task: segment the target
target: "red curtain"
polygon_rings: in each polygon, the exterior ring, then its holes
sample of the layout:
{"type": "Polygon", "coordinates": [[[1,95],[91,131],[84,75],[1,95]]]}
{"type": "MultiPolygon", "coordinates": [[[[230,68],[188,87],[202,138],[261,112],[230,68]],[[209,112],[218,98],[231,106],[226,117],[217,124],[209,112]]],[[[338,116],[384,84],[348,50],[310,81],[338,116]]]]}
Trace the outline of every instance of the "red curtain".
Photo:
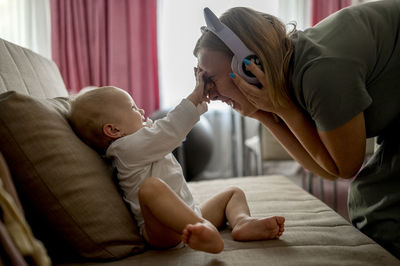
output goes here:
{"type": "Polygon", "coordinates": [[[82,0],[78,1],[64,0],[50,0],[51,9],[52,57],[58,66],[70,93],[75,93],[85,86],[98,86],[111,85],[119,87],[129,92],[133,97],[137,105],[144,109],[149,114],[159,109],[158,67],[157,54],[157,26],[156,22],[157,6],[157,0],[82,0]]]}
{"type": "Polygon", "coordinates": [[[352,1],[350,0],[313,0],[312,5],[312,25],[316,24],[321,20],[325,18],[331,14],[345,7],[350,6],[352,1]]]}

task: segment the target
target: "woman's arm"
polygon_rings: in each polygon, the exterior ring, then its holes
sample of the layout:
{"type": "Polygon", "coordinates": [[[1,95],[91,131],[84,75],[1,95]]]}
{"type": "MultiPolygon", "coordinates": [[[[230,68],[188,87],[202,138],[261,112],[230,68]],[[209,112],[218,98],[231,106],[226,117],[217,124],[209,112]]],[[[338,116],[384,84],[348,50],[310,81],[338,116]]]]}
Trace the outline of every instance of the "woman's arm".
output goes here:
{"type": "Polygon", "coordinates": [[[350,178],[355,175],[362,165],[364,159],[365,153],[366,140],[364,118],[363,112],[359,114],[343,125],[333,130],[327,131],[317,131],[315,127],[296,106],[285,110],[279,114],[284,121],[289,129],[316,163],[329,173],[335,176],[345,178],[350,178]]]}
{"type": "Polygon", "coordinates": [[[305,168],[318,175],[328,179],[335,180],[338,176],[333,175],[322,168],[317,164],[303,147],[297,139],[289,129],[283,121],[277,123],[273,117],[271,113],[266,112],[262,111],[259,111],[255,114],[251,116],[260,121],[262,125],[266,127],[274,137],[285,149],[291,156],[295,160],[305,168]]]}
{"type": "MultiPolygon", "coordinates": [[[[349,178],[355,175],[361,166],[365,155],[365,141],[366,143],[364,117],[362,112],[347,123],[336,129],[325,132],[317,131],[315,127],[302,112],[298,106],[293,103],[288,103],[289,106],[283,107],[275,107],[270,102],[266,84],[260,89],[249,84],[236,75],[234,82],[251,103],[260,109],[271,113],[261,112],[251,116],[257,119],[270,130],[275,137],[299,163],[311,171],[317,174],[330,179],[337,177],[349,178]],[[269,118],[272,112],[280,116],[283,122],[277,123],[269,118]]],[[[261,81],[265,80],[264,73],[252,64],[248,67],[256,76],[261,81]]]]}
{"type": "Polygon", "coordinates": [[[286,120],[278,123],[273,119],[271,113],[258,111],[257,114],[252,116],[261,122],[283,146],[293,158],[301,164],[305,168],[320,176],[330,179],[334,179],[338,177],[347,178],[353,177],[361,166],[364,158],[365,150],[365,135],[364,131],[355,129],[357,124],[362,125],[363,117],[362,113],[357,116],[340,128],[327,132],[318,132],[307,120],[303,125],[300,118],[300,120],[295,119],[294,116],[290,117],[288,123],[292,123],[291,128],[286,124],[286,120]]]}

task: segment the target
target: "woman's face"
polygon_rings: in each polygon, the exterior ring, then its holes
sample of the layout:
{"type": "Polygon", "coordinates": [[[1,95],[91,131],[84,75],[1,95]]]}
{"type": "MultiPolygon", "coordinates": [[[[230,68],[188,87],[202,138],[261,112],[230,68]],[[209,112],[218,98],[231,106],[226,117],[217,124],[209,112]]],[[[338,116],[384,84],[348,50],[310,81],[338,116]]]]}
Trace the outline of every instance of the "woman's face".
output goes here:
{"type": "Polygon", "coordinates": [[[257,110],[246,98],[240,91],[234,83],[232,79],[228,74],[232,72],[231,65],[231,57],[224,53],[203,48],[198,51],[198,67],[206,72],[206,76],[211,83],[209,94],[211,100],[219,100],[230,105],[241,114],[247,116],[253,114],[257,110]]]}

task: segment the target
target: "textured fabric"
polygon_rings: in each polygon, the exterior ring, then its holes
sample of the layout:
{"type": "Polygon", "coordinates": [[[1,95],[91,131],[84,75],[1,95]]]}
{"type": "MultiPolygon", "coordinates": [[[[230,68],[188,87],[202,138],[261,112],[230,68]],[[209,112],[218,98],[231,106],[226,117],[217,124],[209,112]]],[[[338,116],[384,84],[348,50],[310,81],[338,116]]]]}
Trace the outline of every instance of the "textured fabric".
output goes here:
{"type": "Polygon", "coordinates": [[[7,165],[5,161],[4,157],[0,152],[0,179],[2,183],[5,190],[12,197],[17,209],[18,207],[23,214],[23,208],[19,200],[19,198],[16,191],[7,165]]]}
{"type": "Polygon", "coordinates": [[[111,158],[118,172],[118,181],[124,194],[124,198],[129,205],[134,215],[138,225],[140,228],[145,223],[141,212],[138,194],[140,187],[144,180],[151,177],[155,177],[162,180],[192,209],[200,214],[199,208],[194,204],[192,195],[186,183],[181,166],[175,158],[172,152],[178,146],[200,118],[200,115],[208,108],[205,103],[201,104],[197,107],[189,100],[183,99],[181,103],[168,113],[166,117],[156,120],[152,126],[145,126],[132,134],[120,138],[114,141],[106,151],[106,155],[111,158]]]}
{"type": "Polygon", "coordinates": [[[24,94],[39,97],[53,97],[66,96],[68,95],[61,76],[55,63],[27,49],[1,39],[0,40],[0,93],[12,90],[16,90],[24,94]]]}
{"type": "Polygon", "coordinates": [[[73,256],[77,254],[82,257],[104,259],[118,258],[141,250],[143,245],[138,233],[136,225],[124,203],[113,181],[112,174],[108,166],[99,155],[86,145],[74,134],[65,117],[69,109],[69,103],[65,98],[49,99],[41,99],[23,95],[13,92],[8,92],[1,95],[0,100],[0,148],[5,157],[11,172],[27,218],[36,236],[43,241],[51,256],[56,257],[56,255],[73,256]]]}
{"type": "MultiPolygon", "coordinates": [[[[7,229],[2,221],[0,223],[0,260],[4,264],[0,263],[0,265],[9,265],[28,265],[15,245],[7,229]]],[[[17,210],[22,214],[23,210],[16,192],[7,166],[3,156],[0,152],[0,183],[2,183],[4,191],[3,189],[2,194],[8,194],[12,199],[12,203],[17,210]]],[[[0,213],[4,212],[1,209],[0,213]]],[[[3,214],[0,215],[3,216],[3,214]]]]}
{"type": "Polygon", "coordinates": [[[12,240],[8,231],[4,225],[3,222],[0,222],[0,266],[7,265],[29,266],[28,265],[17,248],[12,240]]]}
{"type": "Polygon", "coordinates": [[[299,104],[310,116],[319,130],[328,131],[339,127],[361,112],[364,112],[367,137],[377,136],[400,112],[400,77],[399,73],[400,65],[400,0],[388,0],[368,3],[343,9],[319,23],[315,26],[302,32],[300,31],[293,36],[295,48],[293,79],[294,93],[299,104]]]}
{"type": "Polygon", "coordinates": [[[306,192],[283,176],[262,176],[258,177],[249,177],[213,180],[188,183],[190,188],[197,203],[203,202],[230,185],[241,187],[246,195],[251,214],[256,217],[279,215],[285,216],[285,231],[279,240],[272,240],[248,242],[233,241],[230,228],[224,229],[221,234],[226,246],[221,254],[210,254],[193,250],[189,247],[176,250],[165,251],[149,250],[144,253],[129,257],[119,261],[101,264],[90,263],[86,265],[105,265],[114,266],[137,265],[146,266],[161,265],[165,266],[188,265],[200,266],[209,265],[259,266],[270,265],[283,266],[287,265],[296,266],[342,265],[361,266],[371,266],[382,265],[399,266],[400,262],[383,248],[355,228],[343,218],[318,199],[306,192]]]}
{"type": "Polygon", "coordinates": [[[52,49],[53,59],[59,67],[68,89],[71,93],[75,93],[87,86],[101,86],[112,85],[122,88],[134,96],[135,102],[150,114],[159,109],[158,67],[157,50],[157,0],[140,1],[122,0],[102,0],[90,1],[50,0],[52,29],[52,49]]]}
{"type": "MultiPolygon", "coordinates": [[[[8,233],[20,255],[29,262],[35,265],[48,266],[52,264],[47,254],[46,250],[41,242],[36,239],[33,235],[30,227],[27,223],[23,215],[21,210],[15,203],[12,196],[5,190],[1,181],[0,182],[0,199],[1,221],[8,233]]],[[[11,252],[11,258],[18,258],[14,251],[11,252]]],[[[11,247],[10,243],[6,243],[7,246],[11,247]]],[[[4,231],[0,234],[4,235],[4,231]]]]}
{"type": "Polygon", "coordinates": [[[378,138],[380,145],[377,151],[351,184],[349,202],[349,215],[351,220],[354,225],[377,242],[386,248],[400,259],[400,143],[399,139],[400,133],[400,116],[399,119],[383,134],[378,138]]]}

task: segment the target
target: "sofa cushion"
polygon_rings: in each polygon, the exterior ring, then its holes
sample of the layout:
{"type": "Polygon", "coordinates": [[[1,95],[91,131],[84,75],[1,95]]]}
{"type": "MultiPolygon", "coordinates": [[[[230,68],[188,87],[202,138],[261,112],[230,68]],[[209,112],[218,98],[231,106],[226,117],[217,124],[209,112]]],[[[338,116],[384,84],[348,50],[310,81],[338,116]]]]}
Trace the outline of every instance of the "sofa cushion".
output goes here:
{"type": "Polygon", "coordinates": [[[43,241],[51,257],[73,257],[78,256],[87,258],[108,259],[118,258],[141,251],[143,247],[143,243],[138,233],[137,227],[114,182],[111,168],[100,156],[77,137],[67,122],[66,116],[69,111],[69,105],[68,98],[41,99],[12,92],[7,92],[0,95],[0,148],[8,164],[28,220],[32,227],[36,237],[43,241]]]}

